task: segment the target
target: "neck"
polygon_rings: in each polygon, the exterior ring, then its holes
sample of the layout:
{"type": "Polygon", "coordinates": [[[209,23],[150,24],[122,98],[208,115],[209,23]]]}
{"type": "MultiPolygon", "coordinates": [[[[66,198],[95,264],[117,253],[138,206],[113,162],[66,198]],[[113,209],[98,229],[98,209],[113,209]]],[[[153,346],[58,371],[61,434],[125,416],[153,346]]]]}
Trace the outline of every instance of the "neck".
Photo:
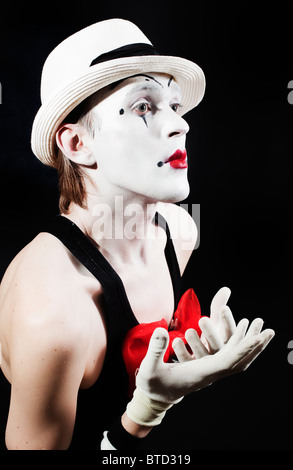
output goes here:
{"type": "Polygon", "coordinates": [[[100,250],[110,261],[115,259],[115,263],[137,263],[138,259],[145,263],[147,259],[148,253],[149,241],[157,238],[157,229],[153,222],[156,211],[156,204],[138,197],[119,196],[103,197],[91,194],[88,194],[87,206],[86,210],[75,204],[71,204],[69,212],[66,216],[71,220],[98,246],[100,250]]]}

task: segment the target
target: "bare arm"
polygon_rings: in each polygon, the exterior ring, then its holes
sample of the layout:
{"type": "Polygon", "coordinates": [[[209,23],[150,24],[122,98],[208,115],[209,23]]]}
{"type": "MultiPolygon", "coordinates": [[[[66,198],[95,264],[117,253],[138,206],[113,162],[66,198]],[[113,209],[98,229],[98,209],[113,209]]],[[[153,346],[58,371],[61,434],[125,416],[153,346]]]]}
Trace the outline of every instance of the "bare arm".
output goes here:
{"type": "Polygon", "coordinates": [[[8,449],[30,449],[34,450],[49,449],[66,449],[70,445],[74,424],[76,408],[77,394],[83,371],[84,366],[79,357],[81,352],[78,342],[74,343],[67,331],[67,340],[60,335],[60,326],[29,321],[22,324],[22,336],[18,335],[18,341],[13,343],[13,351],[11,355],[11,370],[12,386],[10,407],[6,433],[6,444],[8,449]]]}

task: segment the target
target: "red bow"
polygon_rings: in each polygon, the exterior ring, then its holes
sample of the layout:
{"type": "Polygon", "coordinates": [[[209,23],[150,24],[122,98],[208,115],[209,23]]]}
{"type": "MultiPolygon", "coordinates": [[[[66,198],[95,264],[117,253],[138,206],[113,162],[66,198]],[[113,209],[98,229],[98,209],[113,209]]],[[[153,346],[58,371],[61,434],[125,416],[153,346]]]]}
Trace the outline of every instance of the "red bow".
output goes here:
{"type": "MultiPolygon", "coordinates": [[[[146,354],[151,336],[156,328],[162,327],[168,330],[167,320],[163,319],[162,320],[150,323],[142,323],[129,330],[124,339],[122,346],[122,352],[123,358],[129,377],[129,396],[131,397],[135,388],[135,375],[142,361],[146,354]]],[[[185,333],[187,329],[192,328],[196,330],[200,336],[201,332],[198,324],[201,314],[200,305],[197,297],[192,288],[184,293],[179,302],[178,307],[173,316],[173,320],[169,334],[169,343],[164,358],[164,362],[171,362],[175,353],[172,347],[172,342],[176,337],[180,337],[186,345],[185,333]]]]}

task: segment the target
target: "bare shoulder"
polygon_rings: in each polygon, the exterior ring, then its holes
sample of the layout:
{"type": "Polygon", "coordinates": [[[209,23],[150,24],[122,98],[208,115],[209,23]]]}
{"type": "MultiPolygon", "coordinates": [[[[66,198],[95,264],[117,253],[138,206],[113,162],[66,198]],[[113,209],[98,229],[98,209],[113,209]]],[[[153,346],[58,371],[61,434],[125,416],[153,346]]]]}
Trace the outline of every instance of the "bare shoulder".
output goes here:
{"type": "Polygon", "coordinates": [[[24,281],[29,277],[34,276],[37,271],[46,274],[47,277],[50,273],[49,267],[52,266],[53,270],[57,262],[59,267],[69,257],[64,246],[57,238],[48,233],[40,233],[27,245],[19,252],[9,265],[1,283],[1,288],[7,287],[14,278],[22,276],[24,281]]]}
{"type": "Polygon", "coordinates": [[[30,299],[30,312],[40,299],[43,308],[48,302],[52,302],[56,299],[60,300],[60,295],[69,284],[68,282],[64,282],[66,275],[73,276],[72,262],[66,249],[58,239],[47,233],[41,233],[33,240],[13,259],[6,272],[1,283],[0,294],[0,308],[9,296],[14,304],[21,299],[24,308],[26,299],[30,299]]]}
{"type": "Polygon", "coordinates": [[[2,280],[0,288],[0,306],[2,297],[9,291],[14,290],[16,295],[20,291],[24,296],[26,293],[31,297],[33,293],[37,296],[43,293],[51,294],[48,298],[51,302],[56,296],[60,301],[60,295],[74,290],[74,282],[80,282],[82,278],[82,267],[79,263],[67,249],[60,240],[48,233],[40,233],[37,237],[32,240],[13,260],[9,266],[2,280]]]}
{"type": "Polygon", "coordinates": [[[181,271],[183,273],[196,244],[198,235],[198,230],[195,222],[191,215],[182,207],[175,204],[165,203],[157,203],[157,210],[166,220],[168,224],[181,271]]]}
{"type": "Polygon", "coordinates": [[[81,291],[80,278],[69,254],[61,242],[50,234],[41,233],[17,255],[8,268],[1,283],[0,294],[0,333],[3,350],[3,366],[9,376],[13,358],[21,357],[21,348],[26,348],[45,353],[47,348],[52,352],[57,352],[62,356],[65,351],[75,353],[76,349],[86,349],[86,331],[80,315],[77,314],[78,301],[77,290],[81,291]]]}

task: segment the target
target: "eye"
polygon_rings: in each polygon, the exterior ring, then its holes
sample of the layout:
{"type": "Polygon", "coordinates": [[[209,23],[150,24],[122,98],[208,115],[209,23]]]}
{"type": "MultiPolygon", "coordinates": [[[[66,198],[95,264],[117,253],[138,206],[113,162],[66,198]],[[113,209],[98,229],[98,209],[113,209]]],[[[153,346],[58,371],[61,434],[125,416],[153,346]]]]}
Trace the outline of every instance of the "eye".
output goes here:
{"type": "Polygon", "coordinates": [[[140,116],[142,116],[148,113],[151,109],[151,107],[149,103],[145,101],[137,103],[134,107],[133,105],[133,110],[140,116]]]}
{"type": "Polygon", "coordinates": [[[170,106],[173,111],[177,113],[179,110],[181,106],[181,105],[177,103],[174,103],[170,105],[170,106]]]}

